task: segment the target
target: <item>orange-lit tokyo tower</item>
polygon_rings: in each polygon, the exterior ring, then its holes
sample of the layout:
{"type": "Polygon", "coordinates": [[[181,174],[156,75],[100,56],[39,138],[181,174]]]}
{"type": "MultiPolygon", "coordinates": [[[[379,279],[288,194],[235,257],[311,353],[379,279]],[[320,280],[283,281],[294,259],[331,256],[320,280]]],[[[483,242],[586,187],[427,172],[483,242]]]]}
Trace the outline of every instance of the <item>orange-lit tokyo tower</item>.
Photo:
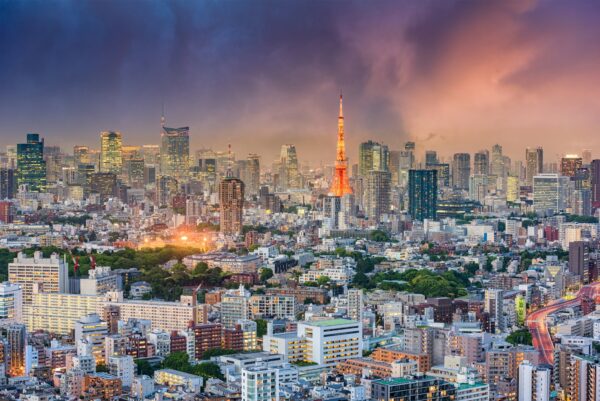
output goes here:
{"type": "Polygon", "coordinates": [[[345,153],[344,124],[344,120],[342,106],[342,96],[340,93],[339,104],[338,131],[337,144],[337,153],[334,176],[330,192],[332,195],[341,197],[347,194],[352,194],[352,189],[349,183],[348,170],[347,166],[348,162],[345,153]]]}

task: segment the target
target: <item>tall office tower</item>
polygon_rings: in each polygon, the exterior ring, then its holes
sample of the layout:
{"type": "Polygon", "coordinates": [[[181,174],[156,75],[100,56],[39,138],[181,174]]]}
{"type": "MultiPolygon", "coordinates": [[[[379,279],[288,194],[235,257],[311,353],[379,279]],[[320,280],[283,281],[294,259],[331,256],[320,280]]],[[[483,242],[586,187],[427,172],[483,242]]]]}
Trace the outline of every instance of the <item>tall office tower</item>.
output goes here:
{"type": "Polygon", "coordinates": [[[295,146],[290,144],[282,145],[280,155],[280,167],[279,171],[280,187],[283,191],[290,189],[297,189],[301,188],[302,181],[300,175],[297,154],[295,146]]]}
{"type": "Polygon", "coordinates": [[[474,175],[490,175],[490,169],[489,150],[481,150],[474,154],[474,175]]]}
{"type": "Polygon", "coordinates": [[[74,325],[74,336],[75,344],[78,348],[78,355],[85,355],[91,352],[91,355],[95,357],[96,364],[100,364],[105,361],[104,348],[104,340],[108,333],[108,329],[107,322],[100,319],[99,315],[94,313],[81,317],[74,325]],[[80,352],[81,349],[85,349],[87,351],[80,352]]]}
{"type": "Polygon", "coordinates": [[[220,215],[220,232],[228,235],[238,235],[242,233],[245,185],[242,181],[231,176],[231,171],[229,171],[226,178],[221,181],[219,185],[220,215]]]}
{"type": "Polygon", "coordinates": [[[582,152],[582,161],[584,165],[588,165],[591,163],[592,159],[592,150],[588,149],[584,149],[582,152]]]}
{"type": "Polygon", "coordinates": [[[128,185],[129,185],[133,188],[144,188],[144,182],[145,164],[143,158],[132,158],[127,160],[126,160],[124,164],[127,174],[125,178],[128,185]]]}
{"type": "Polygon", "coordinates": [[[415,150],[415,142],[406,142],[403,150],[400,151],[399,158],[399,172],[398,183],[401,187],[405,188],[408,184],[408,180],[409,170],[415,168],[415,158],[414,154],[415,150]]]}
{"type": "Polygon", "coordinates": [[[42,287],[42,291],[48,293],[58,293],[67,292],[68,286],[68,271],[67,264],[57,254],[53,254],[48,258],[43,258],[41,251],[36,251],[32,258],[28,257],[23,253],[19,253],[15,259],[8,266],[8,281],[13,284],[17,284],[21,286],[23,293],[23,304],[26,306],[31,304],[34,284],[42,287]]]}
{"type": "Polygon", "coordinates": [[[525,157],[526,161],[526,179],[525,181],[526,185],[531,186],[533,185],[533,177],[542,173],[543,171],[543,150],[541,146],[536,148],[527,148],[525,157]]]}
{"type": "Polygon", "coordinates": [[[13,203],[10,201],[0,201],[0,223],[7,224],[13,223],[14,221],[15,209],[13,203]]]}
{"type": "Polygon", "coordinates": [[[343,103],[342,95],[340,93],[339,104],[338,129],[336,151],[336,156],[334,176],[332,182],[330,193],[335,196],[342,196],[353,193],[349,182],[348,167],[348,162],[345,151],[345,133],[344,128],[343,103]]]}
{"type": "Polygon", "coordinates": [[[586,216],[592,216],[592,197],[590,189],[577,189],[571,192],[571,197],[570,201],[571,207],[571,213],[575,215],[586,216]]]}
{"type": "Polygon", "coordinates": [[[377,224],[380,220],[381,215],[389,213],[391,204],[391,175],[388,171],[372,170],[367,173],[366,179],[365,198],[364,206],[367,217],[377,224]]]}
{"type": "Polygon", "coordinates": [[[6,151],[7,161],[6,166],[13,169],[17,167],[17,145],[7,145],[6,147],[6,151]]]}
{"type": "Polygon", "coordinates": [[[458,153],[453,156],[452,175],[453,187],[457,189],[468,190],[469,188],[469,179],[471,171],[470,164],[470,154],[466,153],[458,153]]]}
{"type": "Polygon", "coordinates": [[[120,132],[106,131],[101,133],[101,145],[100,162],[99,171],[105,173],[112,173],[117,175],[121,174],[122,166],[122,136],[120,132]]]}
{"type": "Polygon", "coordinates": [[[28,192],[45,192],[47,183],[46,176],[46,163],[44,160],[44,140],[39,138],[39,134],[30,132],[27,136],[27,143],[17,145],[17,183],[19,187],[26,186],[28,192]]]}
{"type": "Polygon", "coordinates": [[[8,369],[7,369],[11,376],[17,377],[25,375],[25,358],[27,342],[27,331],[25,325],[15,323],[5,327],[5,333],[8,351],[6,356],[6,360],[8,363],[8,369]]]}
{"type": "Polygon", "coordinates": [[[79,164],[91,164],[90,154],[90,150],[88,146],[80,145],[74,145],[73,150],[74,164],[76,168],[79,164]]]}
{"type": "Polygon", "coordinates": [[[600,202],[600,159],[596,159],[591,161],[590,176],[592,196],[592,203],[594,207],[597,207],[600,202]]]}
{"type": "Polygon", "coordinates": [[[266,363],[259,363],[257,365],[246,367],[241,370],[241,393],[241,401],[280,401],[280,396],[279,386],[280,380],[279,373],[279,369],[268,367],[266,363]]]}
{"type": "Polygon", "coordinates": [[[117,176],[115,173],[105,172],[101,172],[92,174],[90,178],[90,191],[93,193],[99,194],[102,200],[104,201],[117,195],[117,176]]]}
{"type": "Polygon", "coordinates": [[[450,187],[451,181],[451,171],[450,164],[446,163],[440,163],[436,164],[431,164],[426,167],[427,170],[436,170],[437,172],[438,184],[438,188],[446,188],[450,187]]]}
{"type": "Polygon", "coordinates": [[[168,206],[172,197],[176,195],[178,191],[179,187],[179,183],[175,178],[168,176],[160,176],[158,180],[157,191],[156,196],[156,200],[160,207],[168,206]]]}
{"type": "Polygon", "coordinates": [[[550,401],[550,396],[551,372],[550,366],[535,366],[526,360],[519,365],[518,384],[519,382],[518,395],[518,401],[550,401]]]}
{"type": "Polygon", "coordinates": [[[501,333],[506,330],[505,323],[503,305],[503,298],[504,294],[503,290],[499,289],[486,289],[485,292],[484,307],[484,311],[488,313],[491,319],[494,324],[495,333],[501,333]]]}
{"type": "Polygon", "coordinates": [[[256,154],[249,154],[247,158],[247,182],[245,182],[248,194],[251,195],[258,195],[260,187],[260,156],[256,154]]]}
{"type": "Polygon", "coordinates": [[[379,143],[370,140],[367,142],[361,143],[359,147],[359,174],[364,177],[368,176],[369,171],[389,171],[389,153],[387,145],[383,145],[379,143]]]}
{"type": "Polygon", "coordinates": [[[564,176],[571,177],[575,176],[577,170],[582,167],[582,158],[576,155],[565,155],[561,160],[560,172],[564,176]]]}
{"type": "Polygon", "coordinates": [[[502,145],[497,144],[492,147],[490,169],[490,175],[494,176],[496,180],[496,188],[504,193],[505,190],[505,184],[507,172],[507,169],[505,165],[505,159],[502,153],[502,145]]]}
{"type": "Polygon", "coordinates": [[[556,174],[540,174],[533,177],[533,206],[537,213],[538,212],[549,214],[556,213],[565,210],[568,193],[569,178],[567,177],[556,174]]]}
{"type": "Polygon", "coordinates": [[[507,177],[507,181],[506,200],[509,202],[515,202],[518,198],[519,200],[519,178],[511,175],[507,177]]]}
{"type": "Polygon", "coordinates": [[[574,274],[579,276],[581,281],[586,284],[589,282],[589,269],[590,265],[589,246],[587,242],[583,241],[573,241],[568,244],[569,256],[569,271],[574,274]]]}
{"type": "Polygon", "coordinates": [[[348,317],[352,320],[359,322],[362,321],[364,305],[363,298],[363,293],[361,289],[349,289],[347,294],[348,302],[348,317]]]}
{"type": "Polygon", "coordinates": [[[409,213],[414,220],[436,219],[437,213],[437,170],[415,170],[411,169],[409,172],[409,213]]]}
{"type": "Polygon", "coordinates": [[[46,163],[46,175],[47,183],[56,183],[60,176],[60,172],[62,167],[62,163],[63,155],[60,150],[60,147],[56,146],[45,146],[44,151],[44,160],[46,163]]]}
{"type": "Polygon", "coordinates": [[[401,152],[393,150],[389,152],[389,169],[391,176],[392,186],[398,185],[400,181],[400,164],[401,152]]]}
{"type": "Polygon", "coordinates": [[[483,204],[488,192],[488,175],[474,175],[469,178],[469,198],[482,204],[483,204]]]}
{"type": "Polygon", "coordinates": [[[23,300],[22,291],[20,286],[9,282],[0,283],[0,323],[4,323],[8,321],[19,323],[23,323],[23,300]]]}
{"type": "Polygon", "coordinates": [[[425,153],[425,166],[427,167],[431,165],[437,164],[439,163],[437,155],[437,152],[432,150],[427,150],[425,153]]]}
{"type": "Polygon", "coordinates": [[[181,183],[188,181],[190,164],[189,163],[190,154],[189,149],[189,127],[171,128],[163,126],[161,133],[160,164],[161,168],[161,174],[175,178],[181,183]]]}
{"type": "Polygon", "coordinates": [[[339,222],[341,210],[341,198],[337,196],[330,195],[323,198],[323,214],[326,219],[324,225],[331,229],[338,229],[340,226],[339,222]]]}
{"type": "Polygon", "coordinates": [[[17,181],[15,175],[15,171],[13,168],[5,167],[0,167],[0,199],[12,199],[16,197],[17,191],[17,181]]]}
{"type": "Polygon", "coordinates": [[[160,146],[152,144],[145,144],[147,145],[142,145],[141,150],[141,157],[143,158],[146,165],[156,165],[156,166],[160,165],[160,146]]]}

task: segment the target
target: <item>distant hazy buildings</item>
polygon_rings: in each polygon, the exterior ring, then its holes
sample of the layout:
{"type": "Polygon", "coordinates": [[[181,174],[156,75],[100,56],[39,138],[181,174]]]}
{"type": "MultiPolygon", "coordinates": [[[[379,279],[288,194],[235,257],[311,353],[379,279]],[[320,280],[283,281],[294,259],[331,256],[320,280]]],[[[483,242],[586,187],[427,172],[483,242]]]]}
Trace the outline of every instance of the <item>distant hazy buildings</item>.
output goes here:
{"type": "Polygon", "coordinates": [[[536,148],[527,148],[526,151],[526,180],[525,178],[526,185],[531,186],[533,185],[533,177],[542,173],[543,171],[543,150],[540,146],[536,148]]]}

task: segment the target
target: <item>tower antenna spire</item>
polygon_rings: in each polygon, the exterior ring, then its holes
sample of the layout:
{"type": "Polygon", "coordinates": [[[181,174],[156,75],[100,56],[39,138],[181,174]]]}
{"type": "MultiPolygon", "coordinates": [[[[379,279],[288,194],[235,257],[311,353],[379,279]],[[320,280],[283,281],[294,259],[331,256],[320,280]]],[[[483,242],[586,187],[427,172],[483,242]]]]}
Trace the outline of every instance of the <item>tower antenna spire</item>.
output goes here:
{"type": "Polygon", "coordinates": [[[166,122],[165,113],[165,111],[164,100],[162,101],[161,112],[161,127],[164,127],[166,122]]]}
{"type": "Polygon", "coordinates": [[[335,196],[341,197],[348,194],[352,194],[352,189],[349,183],[348,170],[348,163],[345,152],[345,137],[344,130],[343,103],[343,95],[340,88],[339,105],[338,128],[336,157],[335,166],[335,173],[330,191],[331,194],[335,196]]]}

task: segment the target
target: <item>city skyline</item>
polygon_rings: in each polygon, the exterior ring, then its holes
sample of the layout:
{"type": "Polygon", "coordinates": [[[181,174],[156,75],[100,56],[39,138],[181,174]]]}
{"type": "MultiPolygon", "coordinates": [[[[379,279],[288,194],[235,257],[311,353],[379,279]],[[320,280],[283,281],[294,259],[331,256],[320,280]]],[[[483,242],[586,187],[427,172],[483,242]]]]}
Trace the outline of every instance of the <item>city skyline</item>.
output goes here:
{"type": "Polygon", "coordinates": [[[522,157],[524,147],[544,146],[547,160],[560,153],[579,153],[581,149],[596,147],[600,104],[593,96],[598,64],[594,42],[599,6],[588,2],[446,2],[442,3],[382,2],[375,9],[352,1],[341,9],[332,2],[317,3],[308,11],[298,2],[288,2],[283,7],[261,2],[249,9],[242,3],[230,8],[214,4],[193,6],[176,3],[156,3],[143,7],[133,3],[120,7],[98,7],[96,3],[34,3],[2,4],[0,77],[6,82],[0,106],[0,145],[13,144],[27,132],[37,132],[50,143],[69,148],[78,144],[97,146],[100,131],[120,131],[127,144],[160,142],[160,115],[164,103],[169,126],[190,126],[190,148],[224,148],[230,142],[267,157],[276,155],[282,143],[295,143],[301,160],[330,163],[335,145],[335,94],[342,88],[346,96],[346,135],[350,163],[356,162],[358,144],[371,138],[397,149],[407,140],[414,140],[425,149],[445,150],[450,155],[464,151],[472,153],[502,142],[506,155],[522,157]],[[380,34],[392,38],[387,44],[379,41],[380,34]],[[316,140],[324,145],[315,150],[310,147],[316,140]],[[486,34],[492,24],[495,33],[486,34]],[[18,26],[30,27],[18,33],[18,26]],[[157,31],[146,26],[161,26],[157,31]]]}

